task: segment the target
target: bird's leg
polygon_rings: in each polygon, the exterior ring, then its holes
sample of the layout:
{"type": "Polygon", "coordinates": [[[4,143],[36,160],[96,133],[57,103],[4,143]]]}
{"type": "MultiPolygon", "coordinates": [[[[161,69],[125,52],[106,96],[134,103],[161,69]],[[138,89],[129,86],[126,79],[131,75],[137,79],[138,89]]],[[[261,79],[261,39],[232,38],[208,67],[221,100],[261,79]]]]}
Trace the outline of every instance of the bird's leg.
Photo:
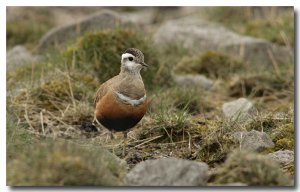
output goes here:
{"type": "Polygon", "coordinates": [[[124,140],[123,153],[122,154],[124,158],[126,153],[127,137],[127,131],[126,131],[122,133],[124,134],[124,140]]]}
{"type": "Polygon", "coordinates": [[[101,126],[101,125],[98,121],[95,115],[94,118],[92,122],[92,123],[96,128],[99,133],[100,129],[96,126],[99,125],[101,126]]]}
{"type": "Polygon", "coordinates": [[[112,131],[111,130],[110,135],[111,140],[114,140],[114,136],[112,131]]]}

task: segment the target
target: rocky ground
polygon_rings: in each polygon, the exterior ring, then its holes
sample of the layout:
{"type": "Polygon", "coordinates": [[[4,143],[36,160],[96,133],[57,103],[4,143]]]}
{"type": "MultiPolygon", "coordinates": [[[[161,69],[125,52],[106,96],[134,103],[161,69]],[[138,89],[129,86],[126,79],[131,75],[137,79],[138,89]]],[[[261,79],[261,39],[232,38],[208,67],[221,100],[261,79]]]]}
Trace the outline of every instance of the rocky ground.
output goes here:
{"type": "Polygon", "coordinates": [[[266,7],[262,8],[256,7],[205,7],[147,7],[83,7],[7,7],[7,14],[7,184],[16,186],[25,185],[51,185],[171,186],[294,186],[294,8],[266,7]],[[91,124],[93,117],[93,100],[94,94],[101,83],[119,72],[120,54],[129,47],[135,47],[141,49],[150,68],[142,73],[150,103],[148,112],[139,124],[129,132],[126,151],[126,155],[122,157],[123,135],[118,132],[112,141],[105,129],[96,130],[91,124]]]}

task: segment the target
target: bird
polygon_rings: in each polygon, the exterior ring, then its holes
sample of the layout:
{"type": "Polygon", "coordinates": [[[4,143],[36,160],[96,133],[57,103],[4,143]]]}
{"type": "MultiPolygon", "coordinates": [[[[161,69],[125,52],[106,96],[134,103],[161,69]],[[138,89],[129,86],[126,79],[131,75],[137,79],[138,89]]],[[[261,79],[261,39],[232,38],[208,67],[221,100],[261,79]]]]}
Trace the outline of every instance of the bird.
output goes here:
{"type": "Polygon", "coordinates": [[[95,95],[94,104],[95,110],[93,123],[98,124],[104,127],[110,131],[111,140],[114,138],[112,133],[119,132],[123,132],[124,137],[123,156],[125,156],[127,134],[129,130],[139,123],[146,113],[148,105],[145,87],[140,73],[141,69],[149,67],[144,61],[144,54],[138,48],[128,48],[121,56],[121,62],[120,73],[105,82],[101,84],[95,95]]]}

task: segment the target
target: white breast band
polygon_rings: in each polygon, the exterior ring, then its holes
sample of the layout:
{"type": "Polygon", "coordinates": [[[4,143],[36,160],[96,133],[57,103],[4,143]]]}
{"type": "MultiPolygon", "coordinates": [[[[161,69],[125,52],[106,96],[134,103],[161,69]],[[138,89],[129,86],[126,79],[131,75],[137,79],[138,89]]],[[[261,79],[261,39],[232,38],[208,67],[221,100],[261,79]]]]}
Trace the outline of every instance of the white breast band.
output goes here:
{"type": "Polygon", "coordinates": [[[136,106],[144,102],[146,98],[146,94],[142,97],[139,99],[133,99],[127,96],[122,94],[123,93],[115,92],[117,94],[118,98],[125,102],[126,102],[132,105],[132,106],[136,106]]]}

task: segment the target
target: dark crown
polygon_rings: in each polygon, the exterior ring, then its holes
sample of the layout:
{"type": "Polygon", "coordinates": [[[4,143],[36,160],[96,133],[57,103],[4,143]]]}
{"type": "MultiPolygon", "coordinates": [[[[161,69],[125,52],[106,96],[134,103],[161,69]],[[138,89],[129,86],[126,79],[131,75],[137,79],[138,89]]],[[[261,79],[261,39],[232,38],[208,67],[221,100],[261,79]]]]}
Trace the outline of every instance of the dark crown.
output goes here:
{"type": "Polygon", "coordinates": [[[127,49],[124,53],[128,53],[133,55],[134,56],[142,62],[144,62],[144,54],[139,50],[135,48],[131,48],[127,49]]]}

